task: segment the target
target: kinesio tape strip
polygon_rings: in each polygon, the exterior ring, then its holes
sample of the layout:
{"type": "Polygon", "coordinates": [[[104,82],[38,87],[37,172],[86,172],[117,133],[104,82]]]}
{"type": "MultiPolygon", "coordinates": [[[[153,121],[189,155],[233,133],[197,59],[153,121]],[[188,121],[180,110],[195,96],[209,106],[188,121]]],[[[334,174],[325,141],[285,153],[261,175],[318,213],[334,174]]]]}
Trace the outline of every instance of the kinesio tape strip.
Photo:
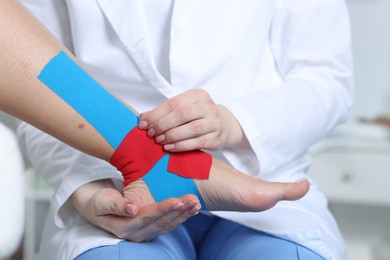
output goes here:
{"type": "Polygon", "coordinates": [[[206,210],[205,204],[193,180],[189,178],[184,178],[178,175],[170,173],[168,174],[164,174],[168,166],[168,162],[170,161],[173,154],[167,154],[161,158],[147,174],[143,178],[143,179],[147,185],[156,201],[160,201],[164,199],[173,197],[178,198],[186,194],[193,194],[198,197],[202,207],[201,208],[202,210],[206,210]]]}
{"type": "Polygon", "coordinates": [[[38,79],[47,86],[74,109],[92,125],[109,143],[116,150],[110,161],[124,176],[124,186],[142,177],[145,181],[157,202],[172,197],[178,197],[189,193],[197,195],[203,204],[201,208],[206,209],[196,186],[191,178],[208,179],[212,160],[209,154],[199,151],[168,154],[160,144],[155,143],[154,139],[147,137],[146,132],[137,127],[138,119],[137,115],[102,87],[75,62],[62,51],[50,61],[39,74],[38,79]]]}
{"type": "MultiPolygon", "coordinates": [[[[126,174],[124,177],[124,186],[142,177],[149,172],[160,159],[168,153],[164,150],[162,145],[155,143],[154,139],[148,137],[145,130],[140,130],[137,126],[128,133],[120,145],[114,153],[110,161],[111,164],[116,166],[119,171],[126,174]]],[[[208,179],[212,161],[211,155],[200,151],[188,151],[190,152],[175,153],[171,153],[167,169],[170,172],[186,178],[208,179]]]]}
{"type": "Polygon", "coordinates": [[[123,104],[102,87],[77,64],[62,51],[47,64],[38,77],[41,81],[53,91],[81,115],[116,149],[129,131],[137,125],[138,121],[138,117],[128,107],[123,104]]]}

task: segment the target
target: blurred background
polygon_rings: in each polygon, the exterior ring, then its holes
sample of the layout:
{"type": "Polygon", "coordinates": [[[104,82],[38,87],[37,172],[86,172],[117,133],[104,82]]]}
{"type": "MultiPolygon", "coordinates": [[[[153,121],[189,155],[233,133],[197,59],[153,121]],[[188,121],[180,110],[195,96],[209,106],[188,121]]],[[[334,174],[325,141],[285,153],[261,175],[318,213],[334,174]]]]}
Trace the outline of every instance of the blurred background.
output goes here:
{"type": "Polygon", "coordinates": [[[347,0],[352,26],[353,50],[355,65],[356,98],[347,123],[339,127],[325,140],[312,149],[313,159],[313,165],[309,173],[317,181],[318,185],[326,194],[329,199],[331,208],[346,239],[349,251],[349,260],[390,260],[390,119],[390,0],[347,0]]]}
{"type": "MultiPolygon", "coordinates": [[[[323,190],[329,199],[330,207],[338,222],[347,242],[349,254],[348,260],[390,260],[390,100],[390,0],[347,0],[352,26],[353,48],[355,66],[356,98],[347,123],[337,128],[323,141],[311,149],[310,153],[313,155],[313,164],[309,173],[317,182],[318,186],[323,190]]],[[[38,249],[42,227],[52,192],[31,168],[28,161],[24,160],[26,170],[23,177],[25,181],[24,192],[26,214],[23,240],[14,247],[12,259],[33,259],[38,249]]],[[[0,111],[0,121],[15,131],[17,124],[16,120],[0,111]]]]}

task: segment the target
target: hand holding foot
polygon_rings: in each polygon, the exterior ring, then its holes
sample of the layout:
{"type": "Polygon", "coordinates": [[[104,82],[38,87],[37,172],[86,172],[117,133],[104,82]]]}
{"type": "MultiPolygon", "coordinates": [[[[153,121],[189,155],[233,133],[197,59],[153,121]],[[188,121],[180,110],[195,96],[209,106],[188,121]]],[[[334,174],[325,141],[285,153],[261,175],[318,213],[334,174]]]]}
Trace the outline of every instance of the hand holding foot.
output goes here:
{"type": "Polygon", "coordinates": [[[81,187],[72,195],[71,200],[76,209],[88,220],[95,225],[121,238],[136,242],[144,242],[149,241],[158,236],[174,229],[185,221],[190,217],[197,214],[200,208],[199,200],[193,195],[186,195],[180,198],[171,198],[158,203],[155,203],[148,190],[141,180],[133,183],[127,187],[124,196],[119,192],[113,188],[112,184],[108,181],[103,180],[87,184],[81,187]]]}

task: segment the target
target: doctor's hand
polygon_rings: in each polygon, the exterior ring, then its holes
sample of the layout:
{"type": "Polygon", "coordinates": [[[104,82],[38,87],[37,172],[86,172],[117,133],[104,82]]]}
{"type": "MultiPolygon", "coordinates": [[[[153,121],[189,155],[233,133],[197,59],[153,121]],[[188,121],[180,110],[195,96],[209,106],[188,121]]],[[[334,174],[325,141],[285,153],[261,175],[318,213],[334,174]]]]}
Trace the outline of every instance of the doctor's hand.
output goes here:
{"type": "Polygon", "coordinates": [[[111,181],[106,180],[92,182],[81,187],[72,194],[71,201],[75,208],[89,221],[93,224],[111,233],[120,238],[135,242],[144,242],[149,241],[158,236],[173,230],[185,221],[190,217],[195,215],[199,212],[200,206],[198,198],[193,195],[185,195],[179,199],[175,198],[168,199],[156,204],[148,191],[142,192],[146,187],[142,180],[137,181],[127,187],[124,196],[112,186],[111,181]]]}
{"type": "Polygon", "coordinates": [[[138,127],[142,129],[147,129],[147,133],[149,137],[154,137],[156,142],[164,145],[164,150],[172,152],[177,152],[201,149],[216,150],[225,147],[235,147],[248,145],[246,138],[238,122],[231,112],[223,106],[216,104],[205,90],[198,89],[194,89],[185,92],[166,101],[154,109],[140,115],[140,122],[138,127]]]}

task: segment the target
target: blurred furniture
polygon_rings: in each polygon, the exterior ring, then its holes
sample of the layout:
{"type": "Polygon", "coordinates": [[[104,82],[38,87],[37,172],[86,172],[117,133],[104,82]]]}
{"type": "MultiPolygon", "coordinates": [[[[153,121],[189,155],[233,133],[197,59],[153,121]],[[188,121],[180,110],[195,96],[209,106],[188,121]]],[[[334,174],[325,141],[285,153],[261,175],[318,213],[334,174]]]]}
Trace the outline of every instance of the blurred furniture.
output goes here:
{"type": "Polygon", "coordinates": [[[375,260],[390,259],[390,142],[388,129],[360,129],[354,124],[353,131],[349,129],[337,132],[333,136],[322,142],[312,150],[313,162],[309,174],[316,182],[319,188],[329,198],[330,208],[334,215],[347,242],[350,260],[375,260]]]}
{"type": "Polygon", "coordinates": [[[316,180],[319,187],[327,196],[331,201],[336,202],[363,205],[373,205],[390,207],[390,191],[389,187],[390,181],[390,144],[386,145],[360,144],[335,145],[335,146],[319,153],[314,156],[314,162],[309,174],[316,180]]]}
{"type": "Polygon", "coordinates": [[[25,208],[24,185],[23,174],[24,170],[23,161],[15,135],[11,130],[0,122],[0,203],[1,207],[0,220],[0,259],[8,258],[14,253],[21,243],[25,224],[25,208]]]}
{"type": "Polygon", "coordinates": [[[25,173],[26,181],[26,197],[25,195],[26,203],[26,210],[28,213],[28,217],[26,220],[25,234],[24,239],[23,252],[24,256],[24,260],[33,260],[38,259],[37,257],[39,250],[42,233],[44,225],[49,209],[50,204],[50,200],[53,194],[52,188],[47,185],[39,175],[34,168],[27,168],[25,173]]]}

